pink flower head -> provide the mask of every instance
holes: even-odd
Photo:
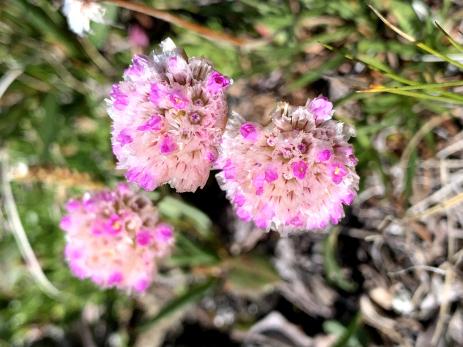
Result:
[[[148,230],[140,230],[136,235],[136,243],[140,246],[147,246],[151,243],[152,239],[152,233]]]
[[[186,96],[180,91],[176,90],[175,90],[168,93],[168,97],[172,107],[177,110],[182,110],[186,109],[190,102]]]
[[[143,293],[146,291],[150,284],[150,280],[145,278],[140,278],[136,283],[134,287],[134,290],[138,293]]]
[[[155,105],[160,105],[166,102],[166,99],[168,95],[169,97],[169,93],[165,85],[164,84],[155,82],[150,85],[150,87],[149,100]]]
[[[113,85],[112,87],[111,96],[114,101],[113,104],[114,108],[120,111],[124,110],[127,106],[129,102],[128,97],[129,96],[122,92],[119,85]]]
[[[146,190],[153,190],[160,185],[169,184],[179,192],[192,192],[205,185],[216,156],[227,119],[228,110],[224,93],[231,80],[217,72],[207,60],[200,58],[188,58],[182,50],[176,47],[172,40],[168,39],[161,43],[161,52],[154,52],[150,57],[138,55],[133,58],[131,66],[125,71],[122,81],[115,85],[107,101],[108,112],[112,120],[112,145],[119,169],[125,170],[127,179]]]
[[[324,150],[320,150],[317,155],[317,160],[320,162],[324,162],[328,161],[331,157],[332,155],[332,151],[328,149],[322,149]]]
[[[173,229],[170,225],[164,224],[162,224],[158,226],[155,231],[155,238],[163,242],[167,243],[172,239],[173,235]]]
[[[218,152],[210,151],[206,153],[207,160],[212,163],[214,163],[216,161],[217,157],[217,153]]]
[[[162,154],[168,154],[172,152],[177,148],[176,145],[172,139],[169,135],[166,135],[161,141],[160,150]]]
[[[331,177],[334,183],[338,184],[342,182],[343,178],[348,174],[348,172],[344,164],[340,162],[331,162],[329,166],[330,168]]]
[[[237,193],[232,200],[234,205],[239,207],[243,206],[245,202],[245,198],[244,195]]]
[[[139,25],[138,24],[134,24],[129,27],[128,34],[128,40],[132,46],[138,47],[145,48],[149,45],[149,38],[147,34],[143,28]]]
[[[137,128],[138,131],[157,131],[161,130],[162,126],[162,117],[159,115],[155,114],[150,117],[147,121],[138,127]]]
[[[210,92],[214,94],[219,92],[231,84],[231,80],[227,77],[223,75],[216,71],[214,71],[209,75],[207,83],[207,87]]]
[[[301,180],[305,178],[307,170],[307,164],[303,161],[298,161],[293,163],[292,162],[291,166],[293,173],[293,174],[296,178]]]
[[[250,122],[245,122],[247,123],[242,124],[240,128],[240,133],[243,138],[247,140],[254,141],[257,139],[258,135],[258,131],[256,125]]]
[[[148,62],[146,57],[145,57],[141,55],[134,55],[132,59],[132,63],[129,67],[124,73],[126,78],[129,78],[136,79],[141,77],[145,71],[145,67],[147,67]]]
[[[333,112],[333,105],[325,96],[320,96],[312,100],[308,100],[307,104],[308,110],[312,113],[314,117],[317,122],[323,122],[327,120],[331,119]]]
[[[283,233],[299,230],[314,230],[326,228],[330,223],[338,223],[344,215],[343,206],[351,204],[358,189],[359,178],[355,171],[355,163],[352,159],[352,146],[348,144],[348,133],[342,124],[328,118],[321,122],[307,107],[297,107],[280,102],[270,116],[271,122],[267,122],[268,116],[262,124],[246,122],[241,116],[235,115],[229,120],[223,138],[216,166],[223,171],[217,174],[219,183],[234,207],[239,218],[248,221],[253,221],[258,227],[266,229],[272,228]],[[331,115],[332,111],[329,107],[325,108]],[[254,140],[248,141],[251,133]],[[320,106],[318,102],[313,104],[315,111],[315,106]],[[322,100],[326,105],[330,101]],[[319,116],[323,111],[317,111]]]
[[[132,142],[133,140],[132,136],[129,133],[127,129],[124,129],[117,135],[116,140],[122,146],[123,146]]]
[[[158,261],[169,254],[173,245],[173,230],[171,226],[163,223],[159,223],[157,210],[146,197],[133,191],[126,185],[119,185],[116,189],[87,194],[83,198],[69,201],[73,208],[67,208],[68,214],[63,217],[60,226],[65,232],[66,237],[65,258],[71,270],[76,277],[83,279],[90,279],[99,286],[103,288],[115,287],[123,290],[140,292],[146,290],[153,281],[156,271]],[[159,237],[161,228],[163,237]]]
[[[267,168],[265,172],[265,180],[269,183],[274,181],[278,179],[278,173],[276,169],[272,168]]]

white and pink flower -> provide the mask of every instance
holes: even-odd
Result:
[[[73,274],[80,279],[89,279],[102,288],[114,287],[131,292],[144,292],[152,282],[156,273],[158,261],[169,254],[174,243],[173,228],[169,225],[159,221],[157,210],[149,199],[140,194],[136,193],[125,184],[121,184],[115,190],[105,190],[91,194],[87,193],[80,199],[74,199],[69,201],[66,206],[67,213],[61,220],[60,227],[65,231],[66,237],[65,258]]]
[[[351,205],[358,189],[359,178],[355,171],[356,159],[352,146],[348,142],[351,133],[346,126],[332,119],[333,105],[323,96],[308,101],[305,107],[295,107],[285,103],[279,103],[271,116],[272,120],[268,125],[245,121],[241,116],[234,114],[230,120],[225,131],[217,164],[221,171],[217,176],[220,185],[226,192],[239,217],[246,221],[253,221],[258,227],[266,229],[272,228],[283,233],[299,230],[317,230],[339,222],[344,215],[343,205]]]
[[[113,86],[108,103],[108,112],[112,120],[112,140],[113,150],[118,160],[118,168],[125,170],[127,179],[146,190],[152,190],[161,185],[168,183],[179,192],[192,192],[205,185],[212,165],[218,155],[218,147],[225,127],[228,111],[224,92],[231,82],[229,78],[214,70],[210,62],[202,58],[189,58],[168,38],[161,43],[162,51],[151,56],[135,56],[130,67],[125,71],[123,81]]]

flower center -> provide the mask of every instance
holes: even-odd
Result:
[[[300,143],[297,147],[300,152],[304,154],[307,152],[307,145],[304,143]]]
[[[194,112],[189,114],[189,119],[192,124],[199,124],[201,121],[201,116],[198,112]]]

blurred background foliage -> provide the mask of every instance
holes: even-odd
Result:
[[[238,0],[146,0],[145,5],[244,41],[238,45],[189,30],[103,1],[107,24],[94,24],[92,33],[83,39],[70,32],[60,9],[61,1],[37,0],[3,0],[0,9],[0,138],[3,177],[0,246],[0,345],[65,346],[258,346],[331,346],[410,345],[427,340],[438,345],[463,345],[463,319],[459,300],[462,294],[460,250],[462,234],[438,236],[429,219],[408,221],[407,211],[419,200],[416,194],[423,180],[437,177],[420,175],[420,162],[435,158],[436,153],[460,138],[463,97],[462,66],[463,3],[459,0],[367,1],[333,0]],[[251,119],[267,112],[277,98],[302,105],[308,97],[324,94],[337,102],[336,118],[355,126],[357,133],[354,143],[359,159],[362,193],[380,189],[380,196],[349,212],[342,225],[329,233],[305,234],[283,239],[271,232],[267,234],[236,221],[212,174],[204,191],[180,196],[164,187],[149,195],[158,202],[163,216],[176,226],[176,249],[148,294],[139,298],[112,291],[101,291],[89,282],[73,279],[62,257],[64,241],[58,224],[65,199],[90,189],[114,184],[124,178],[116,170],[109,139],[110,124],[104,104],[112,83],[118,80],[134,53],[148,52],[168,35],[191,56],[207,56],[217,68],[236,81],[230,92],[230,106]],[[455,287],[426,314],[417,311],[416,290],[439,296],[441,281],[412,271],[408,279],[393,277],[390,272],[419,264],[439,269]],[[19,237],[7,204],[16,206],[28,239],[46,277],[58,290],[58,294],[37,283],[37,270],[21,257]],[[128,29],[135,25],[142,27],[150,39],[150,47],[141,48],[128,39]],[[383,255],[381,246],[397,241],[403,253]],[[415,252],[436,246],[441,244],[430,259],[419,258]],[[394,25],[413,38],[413,43],[391,29]],[[402,227],[388,234],[386,227],[395,221]],[[443,229],[461,231],[459,221]],[[439,209],[447,213],[458,201]],[[367,5],[372,5],[384,18],[386,23]],[[12,198],[4,191],[12,187]]]

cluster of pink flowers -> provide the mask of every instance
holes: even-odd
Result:
[[[285,103],[279,103],[271,116],[271,123],[265,124],[245,121],[241,116],[234,114],[228,122],[221,147],[221,152],[217,164],[221,171],[217,176],[220,186],[225,190],[239,217],[246,221],[253,221],[258,227],[266,229],[272,228],[283,233],[299,230],[313,230],[326,228],[329,223],[337,224],[344,215],[343,206],[351,204],[358,189],[359,178],[355,171],[357,160],[352,147],[348,142],[351,132],[350,128],[332,119],[333,105],[323,96],[308,101],[304,107],[295,107]]]
[[[212,64],[203,58],[188,58],[182,50],[177,48],[171,39],[161,42],[162,51],[151,56],[135,56],[130,67],[124,72],[124,80],[113,86],[111,96],[108,100],[108,112],[113,121],[112,128],[112,140],[113,150],[118,160],[118,168],[126,170],[126,178],[146,190],[150,191],[163,184],[168,183],[179,192],[192,192],[206,184],[212,164],[217,159],[218,149],[227,119],[227,107],[224,90],[232,81],[212,68]]]
[[[279,102],[266,123],[250,122],[235,113],[227,124],[227,106],[224,92],[232,81],[213,69],[211,63],[201,58],[189,58],[168,39],[161,43],[162,51],[149,57],[135,56],[130,67],[124,72],[124,80],[113,86],[108,103],[108,111],[113,121],[112,132],[113,150],[118,160],[118,168],[126,170],[126,178],[146,190],[153,190],[160,185],[168,183],[179,192],[191,192],[204,185],[213,166],[221,170],[216,176],[240,218],[254,223],[263,230],[272,228],[282,233],[294,231],[323,229],[331,223],[336,225],[344,215],[343,205],[351,204],[358,190],[359,178],[355,171],[357,159],[348,141],[352,133],[351,128],[332,120],[333,104],[324,97],[316,97],[301,108]],[[75,277],[90,279],[101,287],[115,287],[129,291],[144,292],[153,280],[158,259],[169,255],[173,242],[173,228],[159,222],[157,211],[150,200],[121,183],[115,190],[86,194],[82,199],[68,201],[67,214],[62,218],[61,225],[66,233],[65,257]]]
[[[104,288],[114,287],[128,291],[143,292],[150,286],[156,273],[156,265],[158,260],[169,254],[174,243],[173,229],[170,225],[159,222],[158,212],[149,199],[134,191],[124,184],[120,184],[116,189],[85,194],[81,199],[70,200],[66,206],[67,213],[62,219],[60,225],[65,232],[66,236],[65,258],[75,276],[81,279],[89,279],[98,285]]]

